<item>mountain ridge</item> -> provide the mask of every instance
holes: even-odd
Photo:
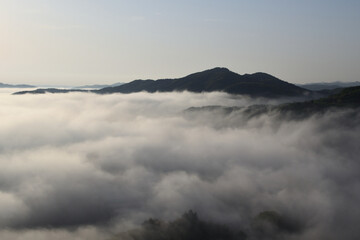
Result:
[[[360,108],[360,86],[345,88],[339,92],[326,97],[302,102],[296,102],[273,105],[265,104],[245,106],[225,106],[215,105],[196,107],[191,107],[183,111],[186,114],[200,114],[206,112],[212,112],[214,111],[219,112],[225,115],[229,115],[240,111],[242,115],[248,119],[265,114],[274,115],[288,119],[302,119],[307,118],[315,114],[323,114],[331,110],[336,110],[353,109],[356,113]]]
[[[269,74],[261,72],[257,72],[252,74],[247,74],[241,75],[237,73],[233,72],[226,68],[220,67],[206,70],[190,74],[181,78],[150,80],[152,79],[142,80],[137,80],[118,86],[107,87],[97,90],[86,91],[100,94],[123,93],[147,92],[151,93],[158,92],[179,92],[186,91],[198,93],[205,92],[225,92],[230,94],[243,95],[248,95],[252,97],[278,98],[285,97],[302,97],[313,94],[313,92],[295,85],[279,79]],[[14,93],[15,94],[22,94],[31,93],[35,94],[48,92],[57,93],[57,89],[38,89],[34,91],[25,91]],[[58,93],[73,92],[73,89],[58,89]]]
[[[311,91],[298,87],[296,85],[286,82],[266,73],[259,72],[252,74],[247,74],[241,75],[222,67],[218,67],[200,72],[193,73],[181,78],[150,80],[135,80],[129,83],[119,86],[100,89],[97,93],[112,93],[116,92],[123,93],[129,93],[145,91],[146,92],[163,92],[184,91],[197,92],[195,93],[206,92],[220,91],[232,94],[239,94],[248,95],[256,97],[292,97],[305,95],[310,93]]]
[[[35,88],[36,86],[24,84],[8,84],[0,82],[0,88]]]
[[[315,83],[299,84],[295,84],[298,86],[312,91],[331,90],[342,88],[354,87],[355,86],[360,86],[360,82],[359,81],[349,82],[343,82],[338,81],[334,82],[319,82]]]

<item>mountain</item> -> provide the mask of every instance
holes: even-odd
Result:
[[[231,71],[226,68],[215,68],[213,69],[207,70],[189,75],[181,78],[173,79],[147,80],[137,80],[118,86],[102,88],[98,90],[87,90],[90,92],[102,94],[119,93],[131,93],[144,91],[152,93],[157,92],[175,92],[188,91],[197,93],[204,92],[222,91],[231,94],[237,94],[248,95],[254,97],[279,98],[284,97],[296,97],[309,96],[313,94],[311,91],[304,89],[293,84],[288,83],[266,73],[257,73],[240,75]],[[25,91],[14,93],[17,94],[36,93],[34,94],[50,92],[55,93],[57,89],[38,89],[34,91]],[[74,90],[61,89],[59,92],[70,92]]]
[[[319,99],[302,102],[296,102],[277,105],[254,105],[246,107],[240,107],[236,106],[232,107],[216,106],[190,107],[184,111],[185,116],[190,117],[194,117],[208,113],[218,113],[229,116],[231,113],[233,117],[237,114],[242,116],[246,119],[250,119],[264,114],[276,115],[279,117],[284,117],[287,119],[301,119],[306,118],[314,114],[322,114],[330,110],[343,109],[354,109],[356,113],[360,108],[360,86],[356,87],[352,87],[346,88],[335,94],[325,97]]]
[[[309,101],[303,102],[290,103],[281,105],[277,108],[281,111],[293,111],[306,113],[310,113],[322,111],[327,110],[331,108],[360,108],[360,86],[356,87],[351,87],[342,89],[339,93],[334,94],[327,97]]]
[[[125,83],[117,82],[119,83],[115,83],[110,85],[96,84],[92,85],[88,85],[78,86],[74,87],[74,89],[100,89],[108,87],[114,87],[119,86],[124,84]]]
[[[339,88],[344,88],[356,86],[360,86],[360,82],[358,81],[354,82],[323,82],[319,83],[301,84],[297,84],[297,86],[313,91],[329,90],[333,90]]]
[[[42,89],[38,89],[31,91],[21,91],[13,93],[13,95],[33,94],[37,94],[54,93],[61,93],[78,92],[92,92],[91,90],[75,89],[67,89],[49,88],[46,88]]]
[[[272,98],[279,97],[297,97],[312,93],[310,91],[281,80],[275,77],[265,73],[259,73],[240,75],[231,71],[226,68],[215,68],[213,69],[207,70],[189,75],[181,78],[173,79],[147,80],[137,80],[115,87],[109,87],[98,90],[97,92],[102,94],[111,93],[131,93],[144,91],[152,93],[157,92],[189,91],[198,93],[203,92],[207,92],[220,91],[232,94],[243,94],[255,97],[268,97]]]
[[[28,85],[24,84],[20,84],[16,85],[8,84],[0,83],[0,88],[34,88],[37,86]]]

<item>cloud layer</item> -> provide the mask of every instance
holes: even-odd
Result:
[[[0,239],[106,239],[112,234],[135,226],[149,217],[156,217],[166,220],[174,219],[189,209],[197,211],[202,218],[236,227],[241,226],[246,229],[253,218],[260,212],[269,210],[277,212],[302,224],[303,232],[290,235],[286,239],[353,239],[360,234],[356,224],[360,219],[360,211],[357,206],[360,200],[359,151],[358,147],[360,132],[359,113],[351,111],[334,112],[300,121],[279,121],[273,116],[261,116],[246,122],[238,112],[227,115],[215,111],[202,113],[195,117],[184,117],[183,110],[190,107],[208,105],[243,106],[264,101],[241,98],[234,98],[222,93],[196,94],[187,93],[131,94],[98,95],[75,93],[71,94],[10,96],[1,93],[0,154],[0,234]]]

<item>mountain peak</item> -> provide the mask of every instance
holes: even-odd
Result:
[[[217,71],[226,72],[230,72],[230,70],[228,68],[224,67],[217,67],[213,68],[206,71]]]
[[[271,75],[264,73],[247,74],[241,75],[223,67],[215,67],[217,68],[209,69],[204,71],[191,74],[181,78],[174,79],[144,80],[137,80],[115,87],[108,87],[92,91],[92,92],[101,94],[114,93],[123,93],[148,92],[152,93],[157,92],[179,92],[186,91],[198,93],[205,92],[223,92],[231,94],[246,95],[257,97],[275,98],[282,97],[301,97],[312,92],[281,80]],[[26,93],[25,91],[20,94]]]
[[[269,74],[263,73],[247,74],[241,75],[231,71],[227,68],[221,67],[216,67],[214,68],[191,74],[181,78],[175,79],[164,79],[152,81],[137,80],[121,86],[113,88],[108,88],[99,90],[99,93],[111,93],[116,92],[123,93],[142,92],[140,91],[153,92],[169,92],[176,91],[205,92],[211,92],[218,91],[233,94],[242,94],[257,97],[299,97],[309,91],[296,86],[281,80]]]

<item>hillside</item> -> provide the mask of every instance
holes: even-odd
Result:
[[[298,102],[275,105],[254,105],[246,107],[240,107],[236,106],[232,107],[216,106],[190,107],[184,111],[185,116],[193,118],[205,114],[209,113],[214,115],[219,114],[223,116],[236,115],[242,116],[243,119],[250,119],[264,114],[275,115],[281,118],[285,117],[287,119],[303,119],[313,115],[314,114],[323,114],[330,110],[354,109],[356,113],[360,106],[360,87],[351,87],[343,89],[341,92],[320,99],[302,102]]]
[[[186,91],[198,93],[219,91],[231,94],[246,95],[254,97],[279,98],[284,97],[296,97],[309,96],[313,94],[313,92],[281,80],[275,77],[265,73],[258,73],[241,75],[233,72],[225,68],[216,68],[200,72],[194,73],[184,77],[175,79],[145,80],[137,80],[118,86],[108,87],[96,90],[87,91],[101,94],[120,93],[133,93],[142,91],[151,93],[158,92],[177,92]],[[62,93],[71,92],[74,90],[58,89],[38,89],[34,91],[25,91],[14,93],[17,94],[24,94],[31,93],[35,94],[51,92],[52,93]]]
[[[154,92],[170,92],[175,91],[206,92],[221,91],[233,94],[243,94],[258,97],[269,97],[273,98],[278,97],[296,97],[305,95],[310,93],[310,91],[299,87],[281,80],[275,77],[265,73],[259,73],[240,75],[225,68],[216,68],[192,74],[181,78],[175,79],[145,80],[136,80],[120,86],[100,89],[97,93],[130,93],[144,91],[153,93]]]
[[[276,108],[282,111],[293,111],[305,113],[309,113],[322,111],[327,110],[331,108],[358,108],[360,105],[360,86],[352,87],[346,88],[337,93],[324,98],[320,98],[320,99],[303,102],[292,103],[281,105]]]
[[[360,86],[360,82],[358,81],[354,82],[327,82],[315,83],[301,84],[297,84],[297,86],[313,91],[332,90],[340,88],[345,88],[349,87]]]

